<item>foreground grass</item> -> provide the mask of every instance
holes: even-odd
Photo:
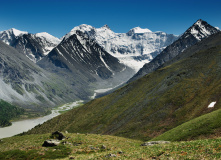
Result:
[[[221,159],[221,139],[215,139],[201,140],[185,142],[175,142],[168,144],[164,144],[152,146],[139,146],[144,142],[137,140],[128,139],[120,137],[103,135],[87,134],[65,134],[65,136],[69,138],[62,141],[64,144],[61,143],[58,147],[42,147],[43,141],[50,138],[50,134],[45,134],[41,135],[35,135],[17,136],[3,139],[0,143],[0,159],[23,159],[21,160],[30,159],[68,159],[71,157],[77,159],[107,159],[109,154],[115,155],[117,157],[110,157],[113,159],[180,159]]]

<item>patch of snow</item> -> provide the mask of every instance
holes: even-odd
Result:
[[[218,30],[220,30],[220,28],[218,27],[214,27]]]
[[[98,93],[94,92],[94,95],[89,98],[94,99],[95,99],[95,98],[97,94]]]
[[[60,49],[56,48],[59,54],[66,60],[70,63],[65,57],[59,50]]]
[[[111,69],[106,63],[103,58],[101,52],[99,53],[100,55],[100,59],[108,70],[112,72],[113,75],[114,73]]]
[[[208,108],[213,108],[215,106],[216,102],[215,100],[215,102],[211,102],[208,106]]]
[[[44,49],[45,52],[44,53],[43,52],[44,56],[48,55],[49,52],[53,49],[55,48],[53,47],[47,47],[47,45]]]

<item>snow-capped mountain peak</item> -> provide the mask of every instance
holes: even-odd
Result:
[[[14,38],[25,34],[28,34],[28,32],[18,30],[14,28],[11,28],[11,29],[3,31],[0,32],[0,40],[1,40],[5,43],[9,45],[10,45],[10,44]]]
[[[24,34],[28,34],[29,33],[25,31],[21,31],[14,28],[12,28],[8,30],[9,32],[14,34],[15,36],[19,36]]]
[[[46,32],[42,32],[40,33],[36,33],[35,36],[40,38],[44,38],[49,42],[54,43],[52,44],[56,44],[60,43],[61,40],[56,37],[53,36]]]
[[[35,62],[35,63],[41,59],[50,52],[53,48],[59,44],[61,40],[45,32],[33,34],[15,29],[16,28],[14,28],[0,32],[0,40],[9,45],[10,45],[15,48],[21,53],[25,54],[31,61]]]
[[[91,26],[86,24],[82,24],[82,25],[77,26],[72,29],[69,33],[64,36],[64,39],[67,39],[74,34],[76,34],[76,31],[80,31],[84,33],[90,33],[91,31],[95,31],[95,28]]]
[[[74,27],[71,31],[79,30],[82,31],[89,31],[95,28],[90,25],[85,24],[81,24],[81,25]]]
[[[109,29],[110,31],[110,27],[106,24],[102,27],[100,28],[105,29]]]
[[[201,19],[200,19],[197,21],[184,33],[185,37],[187,37],[191,35],[193,35],[196,39],[200,41],[201,40],[206,37],[215,33],[219,30],[210,25],[205,21],[204,21]]]
[[[197,20],[193,25],[199,25],[203,23],[203,20],[201,19]],[[204,22],[205,22],[205,21],[204,20]]]
[[[184,51],[188,48],[199,42],[205,38],[206,38],[213,34],[220,32],[219,30],[207,23],[207,22],[200,19],[197,21],[190,27],[175,41],[167,47],[149,63],[146,64],[128,81],[131,82],[143,76],[152,72],[161,67],[167,62],[179,55],[182,54],[186,54]],[[180,58],[177,58],[177,60],[179,59],[180,61]],[[172,62],[174,63],[176,60]]]

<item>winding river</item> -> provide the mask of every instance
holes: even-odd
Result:
[[[48,120],[53,118],[54,117],[59,115],[61,113],[58,111],[64,111],[69,110],[80,105],[83,101],[75,101],[77,102],[69,103],[68,103],[60,107],[53,109],[51,114],[47,115],[47,116],[31,119],[24,120],[13,122],[12,121],[12,125],[7,127],[1,128],[0,129],[0,138],[4,138],[13,136],[20,133],[27,131],[32,128],[39,124],[41,124]]]
[[[43,117],[35,118],[31,119],[23,120],[12,122],[12,125],[7,127],[1,128],[0,129],[0,139],[3,138],[10,137],[29,130],[36,126],[36,125],[41,124],[48,120],[53,118],[54,117],[58,116],[60,113],[60,111],[64,111],[69,110],[78,106],[83,102],[82,100],[74,102],[65,104],[63,106],[59,107],[56,108],[52,110],[52,113],[48,115]],[[91,99],[94,99],[98,93],[104,93],[121,85],[121,84],[111,88],[101,89],[95,90],[95,92],[93,96],[91,96]]]

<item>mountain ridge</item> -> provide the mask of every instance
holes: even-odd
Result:
[[[200,19],[197,21],[182,34],[179,38],[179,39],[174,42],[170,45],[165,48],[161,53],[154,58],[151,62],[144,65],[128,82],[128,83],[140,78],[145,75],[149,73],[150,73],[158,68],[166,62],[177,56],[177,55],[182,53],[185,49],[195,44],[205,38],[215,33],[220,32],[216,28],[207,23],[207,22]]]
[[[7,44],[15,48],[21,53],[22,53],[28,57],[29,59],[35,63],[41,59],[51,51],[60,41],[59,39],[45,32],[38,33],[34,34],[22,31],[12,28],[12,29],[7,30],[0,32],[0,40],[1,40]]]
[[[165,47],[170,44],[177,39],[177,36],[171,34],[167,34],[164,32],[151,32],[150,30],[137,27],[131,29],[126,33],[116,33],[111,30],[109,26],[105,25],[100,28],[96,28],[90,25],[84,24],[72,28],[72,30],[63,37],[65,39],[76,33],[77,29],[84,33],[88,35],[91,39],[95,39],[98,43],[101,46],[109,53],[120,60],[120,62],[132,68],[136,71],[143,66],[145,62],[149,62],[154,57]]]
[[[75,77],[79,76],[79,81],[85,81],[85,85],[86,84],[90,85],[92,83],[96,83],[95,88],[101,89],[98,86],[107,88],[116,86],[130,78],[134,71],[128,67],[120,63],[118,59],[112,56],[107,52],[92,38],[88,34],[80,31],[76,28],[73,30],[64,37],[60,44],[53,49],[49,54],[36,64],[47,70],[50,70],[54,72],[59,72],[63,69],[68,70],[67,76],[71,76]]]
[[[52,50],[63,39],[65,39],[76,33],[76,30],[80,30],[84,33],[87,33],[90,38],[96,40],[100,46],[104,47],[105,50],[113,56],[119,59],[121,63],[123,63],[136,71],[138,71],[144,64],[149,62],[161,51],[168,45],[178,38],[177,36],[163,32],[151,32],[148,28],[143,29],[139,27],[135,27],[131,29],[126,33],[116,33],[112,31],[108,25],[104,25],[103,27],[99,28],[95,28],[91,26],[86,24],[82,24],[73,28],[71,31],[64,36],[60,40],[53,36],[53,40],[51,41],[52,38],[47,35],[49,34],[42,34],[46,32],[33,34],[26,32],[21,31],[14,29],[17,34],[14,34],[13,29],[0,32],[0,39],[6,43],[18,49],[22,53],[26,54],[29,58],[31,60],[35,63],[40,60]]]
[[[52,107],[75,100],[83,99],[87,100],[89,99],[90,93],[86,93],[86,89],[83,85],[79,84],[79,87],[71,85],[77,81],[74,80],[70,81],[61,76],[48,72],[44,70],[31,61],[23,54],[19,52],[14,48],[0,41],[0,86],[1,90],[0,95],[0,99],[2,99],[13,104],[34,112],[43,113],[49,111]],[[78,93],[74,93],[75,90]]]

